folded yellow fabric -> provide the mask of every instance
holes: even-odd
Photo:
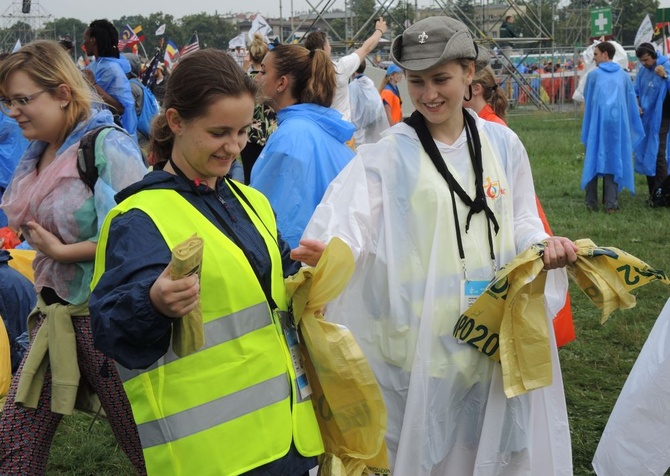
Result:
[[[520,254],[497,273],[488,288],[459,319],[453,331],[454,337],[469,344],[492,358],[501,362],[505,392],[508,397],[519,395],[530,390],[550,385],[552,381],[549,336],[543,295],[546,275],[543,271],[542,254],[545,245],[537,244]],[[636,301],[629,291],[656,280],[670,284],[664,272],[652,268],[637,258],[616,248],[596,246],[590,239],[576,240],[578,258],[576,264],[568,266],[568,273],[596,306],[602,309],[601,322],[605,322],[609,315],[616,309],[628,309],[634,307]]]
[[[182,357],[190,354],[201,348],[205,344],[204,329],[200,301],[198,301],[197,306],[190,312],[181,318],[174,321],[171,339],[172,348],[176,355]],[[195,274],[199,276],[202,264],[204,244],[204,240],[195,234],[183,242],[175,246],[172,253],[170,276],[173,280],[180,279]]]
[[[78,364],[75,332],[72,323],[72,316],[89,316],[88,303],[76,306],[56,304],[46,305],[39,294],[37,305],[28,317],[28,328],[31,335],[40,314],[45,314],[45,320],[37,332],[32,342],[21,372],[15,399],[16,403],[29,408],[36,408],[43,385],[47,367],[50,367],[52,377],[51,402],[51,412],[67,415],[73,414],[80,382],[80,373]]]
[[[329,243],[316,268],[303,268],[295,275],[286,280],[287,292],[292,301],[294,316],[302,336],[301,343],[307,376],[313,392],[312,399],[324,442],[326,454],[320,462],[320,473],[336,476],[354,476],[364,474],[367,466],[383,469],[387,474],[389,466],[384,437],[386,429],[386,410],[381,392],[373,373],[363,353],[349,330],[343,326],[328,322],[324,318],[323,311],[327,303],[340,294],[353,274],[355,264],[350,248],[338,238],[333,238]]]

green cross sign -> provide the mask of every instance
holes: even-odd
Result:
[[[612,35],[612,12],[611,8],[599,8],[590,10],[591,18],[591,36],[594,37],[608,35]]]

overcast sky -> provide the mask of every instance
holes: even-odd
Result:
[[[33,9],[31,13],[35,14],[41,9],[57,18],[62,17],[70,17],[77,18],[87,23],[97,18],[117,19],[124,15],[142,15],[147,16],[151,13],[160,12],[173,15],[176,19],[191,14],[204,12],[208,14],[217,13],[222,14],[242,12],[259,13],[267,17],[279,17],[280,0],[197,0],[193,1],[185,0],[72,0],[32,0]],[[310,11],[310,7],[306,0],[281,0],[282,12],[285,18],[290,17],[291,4],[295,13]],[[12,0],[0,0],[0,11],[5,11],[13,4]],[[309,0],[313,5],[321,10],[329,1],[323,0],[321,4],[316,0]],[[331,7],[344,9],[344,0],[336,0]],[[419,5],[428,5],[431,0],[420,0]]]

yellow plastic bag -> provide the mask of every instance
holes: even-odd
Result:
[[[550,347],[547,321],[544,305],[544,289],[546,278],[542,256],[544,245],[536,244],[521,253],[498,272],[483,294],[461,315],[453,330],[454,337],[501,363],[505,393],[509,397],[517,396],[531,390],[551,385],[552,380]],[[664,272],[652,268],[637,258],[617,248],[596,246],[589,238],[575,241],[578,248],[576,262],[568,267],[568,273],[598,308],[602,309],[601,324],[615,309],[628,309],[634,307],[636,299],[629,291],[656,280],[670,284]]]
[[[381,392],[373,373],[363,353],[349,330],[343,326],[324,321],[323,310],[326,304],[341,293],[353,273],[355,265],[350,248],[338,238],[333,238],[328,245],[316,268],[302,268],[300,272],[286,280],[287,294],[293,299],[293,312],[302,337],[301,343],[307,375],[312,389],[312,400],[320,427],[326,453],[320,460],[320,475],[345,476],[362,475],[369,469],[387,475],[389,466],[384,439],[386,428],[386,410]]]
[[[34,272],[32,266],[36,253],[34,250],[10,249],[9,252],[12,259],[8,261],[9,266],[18,271],[33,283],[34,283]]]

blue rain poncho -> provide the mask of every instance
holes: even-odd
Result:
[[[269,200],[277,215],[277,225],[284,239],[292,248],[296,247],[307,223],[330,183],[354,156],[353,152],[344,142],[350,140],[355,129],[354,125],[342,119],[341,114],[336,110],[313,104],[297,104],[280,110],[277,115],[278,128],[269,138],[252,171],[250,185],[263,193]]]
[[[659,53],[655,65],[662,65],[666,71],[669,79],[663,79],[654,72],[654,68],[640,67],[634,83],[635,92],[643,112],[641,117],[646,136],[635,149],[635,172],[650,176],[656,176],[656,161],[659,145],[659,134],[664,100],[670,85],[670,63],[667,58]]]
[[[126,58],[101,57],[89,64],[88,69],[93,71],[96,83],[110,95],[122,104],[124,108],[124,112],[121,116],[121,124],[131,136],[135,136],[138,123],[137,115],[135,109],[135,103],[133,95],[131,91],[130,83],[126,75],[130,70],[130,64]]]
[[[633,149],[638,146],[644,137],[644,131],[637,105],[633,84],[628,74],[615,62],[604,62],[588,74],[585,90],[585,110],[582,127],[581,140],[586,147],[585,161],[581,184],[582,189],[597,175],[612,174],[620,192],[625,187],[634,193],[634,183],[632,159]]]

